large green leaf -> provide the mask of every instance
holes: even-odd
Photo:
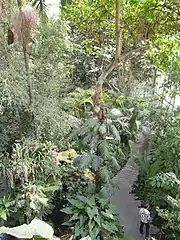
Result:
[[[2,232],[5,232],[5,233],[15,237],[21,239],[29,239],[34,238],[32,237],[36,234],[33,234],[33,230],[32,229],[29,225],[25,224],[22,225],[17,227],[9,228],[6,229],[6,232],[4,231],[4,227],[2,227],[2,231],[0,227],[0,230],[1,234]]]
[[[79,213],[74,213],[73,215],[69,220],[70,222],[75,220],[79,220],[80,218]]]
[[[100,234],[101,228],[99,225],[95,224],[93,228],[90,232],[90,235],[92,239],[97,239],[98,234]]]
[[[108,210],[105,211],[102,211],[101,214],[105,217],[113,220],[114,218],[113,214],[111,214],[113,213]]]
[[[92,207],[94,208],[87,207],[87,209],[86,210],[90,220],[92,220],[94,216],[98,216],[99,212],[98,213],[98,208],[96,207]]]
[[[87,204],[91,207],[96,205],[95,198],[93,195],[92,197],[87,199]]]
[[[120,166],[115,157],[113,156],[111,157],[112,165],[116,170],[120,170]]]
[[[82,215],[79,216],[80,226],[82,229],[87,222],[88,220],[88,217],[84,215],[80,214]]]
[[[110,178],[110,176],[108,170],[107,171],[106,167],[102,167],[100,170],[100,174],[102,182],[105,183],[109,182]]]
[[[88,194],[94,194],[95,192],[96,187],[94,183],[92,182],[88,182],[87,190],[86,190]]]
[[[102,227],[108,231],[108,232],[115,233],[117,230],[118,232],[118,230],[114,223],[110,222],[107,222],[106,220],[106,222],[102,224]]]
[[[83,229],[80,225],[80,221],[77,221],[74,228],[74,232],[75,232],[74,236],[76,237],[81,236],[84,230]]]
[[[1,208],[0,209],[0,218],[1,218],[6,221],[7,219],[7,214],[5,209]]]
[[[51,238],[53,236],[54,232],[53,228],[48,224],[43,221],[42,221],[38,219],[34,219],[34,221],[33,219],[29,225],[32,228],[33,232],[34,235],[40,236],[44,238]]]
[[[90,220],[88,223],[88,227],[90,235],[91,235],[91,233],[93,229],[96,224],[97,223],[93,220]]]
[[[102,199],[106,201],[107,201],[107,200],[109,196],[109,194],[106,187],[103,187],[98,194],[100,198],[99,202],[100,200],[100,203]]]
[[[99,214],[98,216],[94,216],[94,220],[100,227],[101,225],[101,218]]]
[[[81,201],[86,203],[87,202],[87,198],[83,196],[79,195],[76,197]]]
[[[71,207],[67,207],[62,209],[61,208],[61,212],[68,214],[73,214],[72,208]]]
[[[80,209],[84,209],[86,204],[83,202],[77,199],[71,199],[67,200],[73,205],[73,207]]]
[[[100,157],[96,155],[92,155],[91,158],[92,156],[92,170],[94,171],[98,171],[101,165],[101,161]]]
[[[104,140],[99,144],[98,149],[99,150],[101,155],[103,159],[109,159],[110,157],[110,151],[109,146],[107,140]]]
[[[1,227],[0,229],[0,233],[5,233],[20,239],[31,239],[35,236],[40,236],[40,237],[48,239],[53,237],[54,231],[52,227],[43,221],[42,221],[38,219],[34,219],[29,225],[25,224],[16,227],[10,228]]]
[[[91,155],[87,153],[83,153],[82,155],[78,156],[74,159],[74,166],[75,166],[81,169],[81,170],[85,170],[85,169],[89,168],[90,164],[91,166],[92,160]]]

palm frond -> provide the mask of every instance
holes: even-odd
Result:
[[[32,2],[32,6],[36,7],[37,11],[38,10],[41,15],[47,16],[47,13],[48,7],[45,2],[45,0],[33,0],[29,1]]]
[[[30,6],[29,5],[25,5],[18,9],[13,18],[13,24],[15,33],[20,43],[23,44],[23,47],[26,47],[30,41],[32,33],[36,29],[37,25],[37,19],[35,10]]]

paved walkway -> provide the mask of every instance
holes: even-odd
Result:
[[[130,158],[125,167],[117,174],[113,180],[113,182],[117,185],[119,189],[114,191],[115,193],[111,192],[111,202],[115,205],[117,206],[117,211],[120,217],[120,221],[121,223],[124,227],[125,235],[127,236],[128,240],[139,240],[141,239],[139,233],[139,224],[138,207],[140,204],[140,202],[134,199],[134,195],[129,193],[131,190],[131,188],[137,177],[138,173],[137,167],[132,158]]]

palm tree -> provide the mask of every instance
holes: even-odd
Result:
[[[41,16],[46,16],[47,7],[45,3],[45,0],[29,0],[32,4],[32,6],[26,4],[28,1],[24,0],[17,0],[18,9],[17,10],[14,16],[13,23],[14,30],[15,34],[18,38],[19,41],[22,46],[23,50],[25,67],[27,75],[27,79],[26,77],[28,87],[30,104],[31,106],[33,97],[32,90],[32,88],[30,79],[28,75],[29,65],[28,46],[31,39],[31,36],[35,29],[36,29],[37,23],[36,11],[34,10],[34,6],[40,12]]]
[[[32,90],[29,76],[28,75],[29,64],[28,61],[29,60],[28,53],[28,46],[31,39],[31,36],[35,29],[36,29],[37,23],[36,13],[33,7],[29,5],[23,5],[23,0],[17,0],[18,8],[14,16],[13,21],[13,26],[14,32],[19,41],[22,46],[24,57],[25,67],[27,75],[27,82],[29,94],[30,106],[32,102]]]
[[[30,0],[31,3],[32,1],[32,5],[38,10],[41,15],[46,16],[47,16],[47,6],[45,2],[45,0]]]

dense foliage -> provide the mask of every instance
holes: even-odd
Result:
[[[178,203],[179,195],[178,197],[179,187],[179,150],[180,144],[178,132],[180,127],[179,122],[179,110],[175,113],[169,112],[168,113],[166,109],[162,110],[155,109],[149,113],[149,118],[151,119],[153,111],[153,119],[155,119],[153,127],[154,131],[153,135],[147,140],[149,143],[149,147],[145,154],[136,154],[136,158],[140,169],[138,180],[135,185],[134,191],[140,200],[144,201],[149,202],[153,210],[158,211],[155,220],[154,218],[155,224],[159,226],[160,232],[164,234],[164,239],[178,239],[180,233],[177,227],[178,225],[177,217],[178,215]]]
[[[139,168],[139,174],[133,190],[140,200],[149,202],[156,215],[152,222],[160,228],[156,238],[168,240],[180,239],[179,215],[180,201],[179,197],[180,181],[180,140],[179,136],[180,126],[180,112],[176,105],[180,85],[179,74],[180,73],[178,44],[179,40],[179,9],[177,1],[146,0],[120,1],[89,1],[83,0],[61,1],[61,15],[56,19],[46,19],[47,7],[44,0],[22,1],[8,1],[0,0],[0,63],[0,184],[0,224],[9,228],[1,228],[0,231],[22,238],[20,230],[31,228],[33,222],[38,223],[35,230],[32,229],[30,237],[37,235],[48,238],[42,229],[45,223],[35,218],[44,220],[54,227],[56,235],[66,239],[81,239],[94,240],[123,239],[123,231],[116,212],[109,199],[109,191],[113,186],[112,179],[125,165],[131,152]],[[50,227],[51,235],[55,232]],[[10,228],[19,225],[18,229]]]

